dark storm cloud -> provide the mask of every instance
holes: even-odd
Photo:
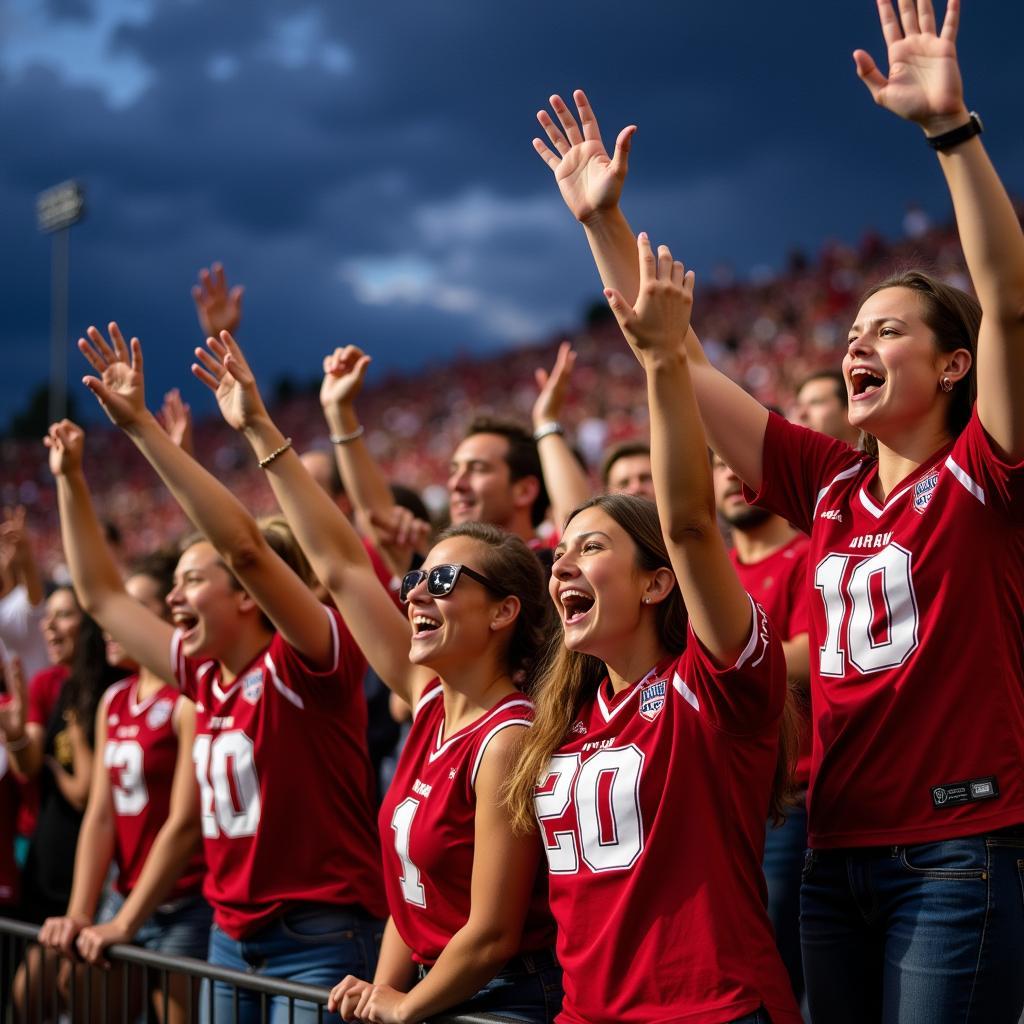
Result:
[[[0,213],[10,242],[0,250],[0,273],[9,288],[5,332],[19,353],[17,378],[0,381],[0,396],[8,413],[46,372],[48,248],[32,224],[35,192],[67,176],[87,184],[91,215],[73,235],[73,329],[116,316],[146,340],[151,405],[164,387],[183,382],[197,332],[187,292],[197,266],[219,257],[247,288],[244,336],[261,373],[311,377],[325,348],[354,339],[376,352],[375,369],[523,339],[571,324],[598,288],[586,247],[529,143],[538,130],[533,116],[551,92],[587,86],[609,143],[624,123],[639,123],[625,205],[635,224],[676,244],[699,271],[729,259],[742,269],[779,261],[792,244],[816,247],[829,234],[854,240],[868,223],[894,234],[907,199],[920,198],[938,215],[947,207],[940,179],[915,130],[876,110],[854,74],[849,52],[860,44],[883,56],[872,4],[724,5],[496,4],[296,4],[164,1],[140,19],[123,18],[111,34],[102,60],[142,70],[137,92],[118,99],[108,79],[70,74],[79,55],[14,74],[0,58],[0,132],[8,143],[0,174]],[[971,100],[999,130],[987,138],[1012,188],[1024,187],[1024,156],[1014,135],[1021,84],[1014,52],[1024,15],[971,2],[964,14],[962,54]],[[65,19],[81,4],[51,1],[50,13]]]

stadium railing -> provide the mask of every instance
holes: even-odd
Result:
[[[170,976],[177,974],[230,986],[235,1010],[230,1020],[212,1015],[213,985],[203,986],[201,999],[208,1000],[209,1018],[219,1024],[229,1024],[236,1019],[240,994],[243,990],[258,995],[261,1022],[270,1021],[272,997],[286,998],[289,1023],[297,1011],[309,1012],[311,1003],[318,1022],[338,1019],[326,1011],[329,989],[225,969],[197,959],[163,955],[132,945],[113,945],[104,950],[108,961],[124,966],[116,983],[111,981],[111,971],[96,967],[70,972],[68,998],[63,1000],[54,983],[45,980],[43,970],[35,970],[29,995],[30,1015],[24,1024],[65,1021],[76,1024],[132,1024],[138,1019],[145,1019],[147,998],[131,1012],[129,993],[138,986],[154,992],[161,1003],[165,1020]],[[30,947],[34,947],[39,927],[0,916],[0,1018],[0,1022],[15,1021],[11,995],[14,975]],[[430,1024],[515,1024],[510,1018],[488,1014],[444,1015],[431,1018]],[[186,1021],[198,1022],[203,1015],[197,999],[186,1006]]]

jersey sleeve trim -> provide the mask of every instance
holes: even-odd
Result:
[[[828,492],[835,484],[843,480],[856,476],[863,464],[859,461],[858,463],[839,473],[822,488],[818,492],[811,518],[812,520],[817,513],[818,508]]]
[[[945,464],[957,481],[984,506],[986,503],[986,498],[984,489],[975,481],[968,474],[950,455],[946,459]]]
[[[270,674],[275,689],[286,699],[296,707],[301,710],[305,710],[305,705],[302,697],[283,682],[278,673],[275,664],[269,653],[264,656],[264,663]]]
[[[475,789],[476,778],[486,749],[492,739],[507,727],[519,725],[528,727],[532,726],[532,721],[528,719],[509,719],[496,726],[489,732],[485,736],[481,742],[473,763],[470,779],[471,786]]]
[[[758,616],[759,607],[751,596],[747,594],[751,609],[751,632],[747,643],[735,664],[728,671],[734,671],[740,669],[756,653],[759,641],[763,638],[759,629]],[[756,667],[763,659],[768,649],[767,641],[761,645],[760,655],[750,664],[750,668]]]
[[[113,699],[117,694],[130,686],[135,677],[131,677],[125,680],[119,681],[107,688],[101,699],[102,704],[105,714],[108,710]]]
[[[677,669],[674,673],[672,682],[674,688],[683,698],[688,703],[697,711],[700,712],[700,705],[699,700],[695,692],[690,688],[682,677]]]

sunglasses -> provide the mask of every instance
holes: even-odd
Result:
[[[475,580],[499,596],[505,593],[498,585],[483,575],[464,565],[451,563],[436,565],[428,571],[417,569],[406,573],[402,580],[399,596],[401,602],[408,603],[408,594],[425,578],[428,594],[433,597],[441,598],[449,595],[463,574]]]

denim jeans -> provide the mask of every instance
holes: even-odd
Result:
[[[561,1007],[563,994],[561,969],[551,951],[543,950],[520,954],[511,961],[471,998],[445,1011],[446,1015],[489,1013],[512,1019],[541,1024],[553,1022]],[[429,972],[429,968],[421,967],[419,973],[421,980]]]
[[[802,806],[794,806],[788,809],[785,822],[778,829],[769,824],[766,833],[763,868],[768,890],[768,915],[774,929],[777,947],[788,974],[798,1005],[803,997],[804,987],[800,942],[800,887],[807,843],[806,828],[806,809]]]
[[[195,895],[158,907],[151,916],[142,924],[132,940],[133,943],[147,949],[173,956],[186,956],[201,959],[205,958],[209,947],[212,911],[209,905],[201,895]],[[112,889],[104,901],[97,916],[97,922],[111,921],[123,905],[124,897]]]
[[[990,834],[908,846],[807,851],[801,896],[801,928],[804,969],[812,1021],[828,1024],[1017,1024],[1024,1004],[1024,829],[1016,828]]]
[[[352,909],[315,905],[296,905],[257,934],[240,941],[231,938],[215,924],[210,932],[209,963],[244,972],[330,988],[349,973],[364,979],[373,977],[384,923]],[[213,984],[213,1014],[211,1018],[209,983],[204,981],[200,999],[204,1024],[254,1024],[261,1020],[259,994],[238,989],[239,1004],[238,1017],[234,1011],[234,994],[231,986],[220,983]],[[289,1017],[288,999],[273,997],[269,1017],[271,1024],[282,1024],[292,1019],[298,1024],[310,1024],[318,1019],[316,1007],[309,1003],[295,1002],[293,1018]],[[324,1011],[321,1020],[340,1022],[339,1016]]]

